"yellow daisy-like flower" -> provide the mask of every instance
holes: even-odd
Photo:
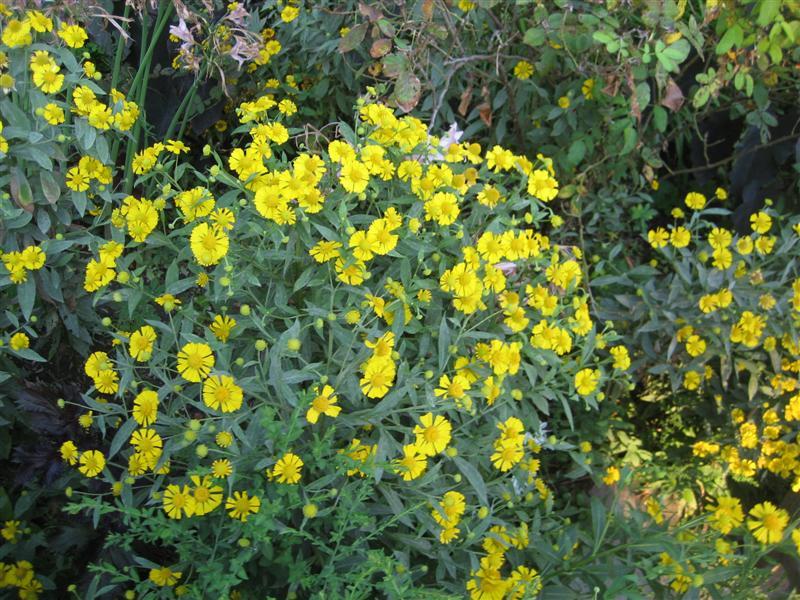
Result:
[[[224,343],[227,341],[233,329],[236,325],[236,320],[229,316],[225,315],[216,315],[212,323],[209,328],[218,340]]]
[[[222,478],[226,478],[231,475],[233,471],[231,462],[227,459],[217,459],[212,464],[212,473],[214,477],[222,479]]]
[[[146,325],[131,334],[129,342],[129,351],[132,357],[138,362],[145,362],[151,358],[153,346],[157,338],[156,332],[152,326]]]
[[[431,413],[427,413],[420,418],[420,424],[416,425],[413,431],[416,437],[415,444],[419,451],[426,456],[433,456],[445,450],[451,439],[451,435],[452,427],[449,421],[443,416],[439,415],[435,416]]]
[[[532,172],[528,179],[527,190],[528,194],[533,196],[544,202],[548,202],[554,199],[558,194],[558,183],[556,179],[552,177],[547,170],[538,169]]]
[[[182,347],[177,356],[177,367],[180,374],[188,381],[197,383],[201,381],[209,374],[215,363],[215,358],[211,349],[207,344],[201,343],[187,343]]]
[[[132,413],[133,419],[142,426],[148,426],[155,422],[157,416],[157,412],[159,401],[157,392],[150,390],[142,390],[134,399],[134,403]]]
[[[310,423],[315,424],[321,415],[325,415],[334,418],[340,414],[341,407],[336,404],[338,399],[334,392],[334,388],[326,384],[320,393],[317,389],[317,393],[305,416]]]
[[[63,460],[70,465],[75,465],[78,461],[79,453],[77,448],[73,441],[67,439],[60,447],[59,451]]]
[[[89,450],[81,454],[79,460],[79,471],[87,477],[95,477],[104,469],[106,461],[103,453],[97,450]]]
[[[747,524],[756,539],[763,544],[776,544],[782,539],[784,531],[789,521],[789,516],[786,510],[777,507],[769,501],[765,501],[754,506],[749,513],[752,519],[748,519]]]
[[[229,512],[231,518],[246,522],[248,517],[252,514],[258,513],[260,506],[260,499],[256,496],[250,497],[246,491],[241,492],[237,491],[227,498],[225,507]]]
[[[182,572],[176,572],[166,567],[162,567],[157,569],[151,569],[149,572],[149,579],[156,585],[160,587],[173,586],[179,580],[182,575]]]
[[[595,369],[587,368],[578,372],[575,376],[574,384],[577,392],[581,395],[587,396],[593,392],[597,387],[600,377],[600,371]]]
[[[57,35],[71,48],[82,48],[87,40],[88,36],[85,30],[80,25],[68,25],[62,22]]]
[[[279,483],[295,484],[300,481],[302,468],[304,464],[301,458],[290,452],[280,458],[274,466],[270,473],[270,478],[276,478]]]
[[[207,378],[203,384],[203,401],[210,408],[224,412],[231,412],[237,410],[241,407],[243,399],[243,393],[242,388],[235,384],[233,377],[226,375],[215,375]]]
[[[214,485],[211,476],[207,475],[203,477],[196,475],[192,475],[191,480],[195,487],[192,491],[195,514],[201,516],[210,513],[220,505],[222,500],[222,487]]]
[[[169,484],[163,494],[163,507],[168,517],[173,519],[180,520],[183,516],[190,517],[195,514],[195,500],[190,489],[187,485],[181,486]]]
[[[218,228],[210,226],[208,223],[201,223],[194,228],[190,237],[190,241],[191,249],[198,263],[203,266],[209,266],[217,264],[228,253],[229,241],[228,236]]]

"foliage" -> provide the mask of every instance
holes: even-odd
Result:
[[[797,3],[741,2],[452,2],[425,0],[414,3],[135,3],[81,2],[38,9],[2,7],[0,78],[0,244],[0,329],[1,586],[23,597],[72,593],[79,597],[472,598],[733,596],[787,590],[769,571],[800,548],[791,501],[798,488],[798,225],[793,213]],[[715,127],[722,128],[733,151],[719,156]],[[711,190],[730,165],[727,185]]]

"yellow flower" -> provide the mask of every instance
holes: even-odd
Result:
[[[210,408],[224,412],[233,412],[241,407],[243,399],[243,393],[242,388],[235,384],[233,377],[226,375],[209,376],[203,383],[203,402]]]
[[[534,71],[533,65],[529,62],[524,60],[519,60],[515,66],[513,71],[515,76],[516,77],[521,80],[526,80],[530,78]]]
[[[772,218],[765,212],[761,211],[750,216],[750,223],[753,231],[759,234],[766,234],[770,229],[772,225]]]
[[[781,541],[785,529],[789,520],[789,516],[786,510],[777,507],[768,500],[754,506],[749,513],[752,519],[748,519],[747,524],[756,539],[763,544],[775,544]]]
[[[237,323],[235,319],[227,315],[216,315],[212,323],[209,328],[218,340],[224,343],[227,341],[233,329]]]
[[[156,585],[162,587],[175,585],[182,575],[182,572],[175,572],[166,567],[162,567],[157,569],[150,569],[149,574],[149,579]]]
[[[201,343],[187,343],[182,347],[177,356],[177,368],[180,374],[188,381],[197,383],[201,381],[209,374],[215,363],[214,355],[211,349],[207,344]]]
[[[71,48],[82,48],[88,37],[86,32],[80,25],[68,25],[62,22],[57,35]]]
[[[256,496],[250,497],[246,491],[241,492],[237,491],[227,498],[225,507],[229,512],[230,517],[245,522],[250,515],[258,513],[260,508],[260,499]]]
[[[602,479],[606,485],[610,486],[619,481],[621,476],[619,469],[615,466],[609,466],[606,471],[606,475]]]
[[[696,192],[688,192],[684,200],[687,207],[694,210],[699,210],[703,209],[707,202],[706,198],[703,194]]]
[[[195,500],[190,489],[187,485],[182,486],[169,484],[163,494],[163,508],[169,518],[180,520],[183,516],[190,517],[195,514]]]
[[[558,105],[561,109],[566,110],[570,105],[570,100],[568,96],[563,96],[558,99]]]
[[[575,376],[574,383],[577,392],[581,395],[587,396],[593,392],[597,387],[601,374],[599,370],[588,368],[580,370]]]
[[[80,454],[79,465],[79,471],[87,477],[95,477],[105,468],[105,456],[99,450],[90,450]]]
[[[51,65],[47,67],[38,69],[33,74],[33,80],[34,84],[47,94],[53,94],[59,92],[63,86],[64,76],[60,71],[59,67],[55,65]]]
[[[227,254],[229,245],[229,240],[226,234],[217,228],[212,227],[205,223],[201,223],[193,229],[190,240],[191,249],[198,263],[203,266],[209,266],[217,264]]]
[[[62,460],[63,460],[70,465],[75,465],[78,461],[79,453],[77,448],[73,441],[67,440],[61,445],[59,450]]]
[[[527,186],[527,193],[543,201],[548,202],[554,199],[558,194],[558,182],[547,170],[537,169],[529,176]]]
[[[270,473],[270,478],[277,478],[279,483],[297,484],[301,478],[301,474],[303,463],[299,456],[289,452],[280,458],[276,463]]]
[[[6,24],[1,37],[3,43],[11,48],[14,48],[28,45],[32,43],[31,29],[31,25],[28,19],[22,21],[15,19],[10,19]]]
[[[157,392],[150,390],[142,390],[134,399],[134,404],[132,412],[132,416],[136,422],[143,426],[148,426],[155,422],[157,416],[157,412],[159,401]]]
[[[711,525],[723,534],[727,534],[733,529],[741,525],[744,517],[741,505],[738,499],[733,497],[724,496],[717,498],[717,506],[709,507],[713,512],[710,518]]]
[[[214,477],[222,479],[227,477],[232,474],[233,470],[230,461],[227,459],[217,459],[212,464],[212,473]]]
[[[427,467],[427,458],[425,454],[420,452],[419,448],[414,444],[408,444],[403,447],[403,457],[394,461],[397,473],[402,476],[403,480],[408,481],[415,479],[422,475]]]
[[[435,416],[431,413],[427,413],[420,417],[420,424],[415,426],[413,432],[416,436],[415,445],[420,453],[426,456],[433,456],[444,451],[451,440],[451,433],[452,427],[450,423],[444,416],[440,415]]]
[[[338,400],[333,388],[328,385],[324,385],[323,389],[317,393],[306,413],[306,418],[309,423],[315,424],[318,420],[320,415],[326,415],[334,418],[338,416],[342,408],[336,404]]]
[[[27,334],[22,332],[18,332],[10,337],[9,343],[12,350],[17,351],[24,349],[30,348],[30,340]]]
[[[156,332],[152,326],[146,325],[131,334],[129,344],[129,351],[132,357],[138,362],[145,362],[151,358],[153,346],[157,338]]]
[[[222,500],[222,487],[213,484],[211,476],[207,475],[202,477],[193,474],[190,478],[195,487],[192,491],[194,502],[194,514],[201,516],[210,513],[220,505]]]

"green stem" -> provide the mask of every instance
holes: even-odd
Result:
[[[147,27],[147,13],[144,13],[142,22],[143,30],[143,36],[142,51],[139,68],[131,85],[130,94],[138,94],[138,106],[143,116],[146,98],[152,57],[157,43],[172,14],[173,7],[172,3],[160,3],[155,25],[148,44],[146,40],[148,36]],[[130,194],[133,188],[132,164],[133,158],[139,148],[139,134],[143,129],[143,122],[147,115],[140,117],[134,126],[131,138],[128,143],[126,154],[126,161],[124,181],[124,194]],[[146,131],[143,136],[146,143]],[[143,51],[146,45],[148,50]]]
[[[118,84],[122,59],[122,55],[125,44],[125,37],[120,33],[115,53],[114,64],[112,74],[111,89],[115,89]],[[127,19],[129,17],[130,9],[130,5],[126,3],[123,15],[123,19]]]
[[[170,139],[180,117],[181,119],[181,125],[179,131],[178,139],[181,139],[182,137],[187,120],[182,114],[190,105],[196,93],[199,83],[200,77],[195,77],[191,86],[185,95],[172,118],[167,129],[164,139]]]

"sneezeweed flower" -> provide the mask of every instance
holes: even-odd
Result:
[[[574,384],[578,394],[585,396],[592,394],[596,389],[600,379],[601,373],[596,369],[586,368],[579,371],[575,376]]]
[[[155,298],[154,301],[160,306],[167,312],[172,312],[174,309],[182,304],[182,301],[171,294],[165,294]]]
[[[775,544],[781,541],[785,529],[789,521],[789,516],[787,511],[777,507],[769,501],[765,501],[756,505],[750,510],[749,514],[752,518],[747,520],[748,529],[751,531],[756,540],[763,544]]]
[[[212,473],[215,478],[221,479],[226,478],[231,475],[233,471],[231,462],[227,459],[217,459],[212,464]]]
[[[322,240],[316,244],[309,250],[309,254],[313,257],[316,262],[321,263],[327,262],[341,257],[339,250],[342,246],[341,242]]]
[[[229,240],[227,235],[221,230],[206,223],[201,223],[194,228],[190,237],[190,243],[192,252],[199,264],[203,266],[211,266],[219,263],[223,257],[227,254],[229,246]]]
[[[214,319],[209,328],[218,340],[224,343],[228,340],[233,329],[236,325],[236,320],[227,315],[215,315]]]
[[[67,464],[72,465],[77,464],[78,460],[79,452],[74,442],[70,440],[67,440],[61,445],[59,450],[62,458]]]
[[[233,436],[230,432],[226,431],[220,431],[215,437],[215,442],[218,446],[222,448],[226,448],[230,446],[233,442]]]
[[[280,458],[269,473],[270,478],[275,478],[280,483],[295,484],[299,482],[301,478],[301,471],[304,463],[298,456],[290,452]]]
[[[10,347],[15,351],[26,349],[30,347],[30,339],[24,332],[18,332],[10,337],[9,343]]]
[[[452,427],[450,423],[444,416],[440,415],[435,416],[431,413],[427,413],[420,417],[420,424],[415,426],[413,432],[416,437],[415,445],[419,452],[426,456],[434,456],[444,451],[451,440],[451,433]]]
[[[702,210],[705,206],[707,202],[706,198],[703,194],[696,192],[689,192],[685,197],[684,201],[687,207],[693,210]]]
[[[177,356],[177,368],[180,374],[188,381],[197,383],[201,381],[209,374],[215,363],[214,355],[211,349],[207,344],[190,342],[184,345],[179,352]]]
[[[750,216],[750,224],[753,231],[759,234],[766,234],[771,229],[772,223],[771,217],[765,212],[761,211]]]
[[[157,411],[159,404],[158,393],[152,390],[142,390],[134,399],[134,403],[132,413],[133,418],[140,425],[145,427],[155,423],[157,416]]]
[[[167,567],[161,567],[157,569],[150,569],[149,574],[149,580],[153,582],[156,585],[160,587],[174,586],[181,577],[183,572],[177,571],[173,571]]]
[[[22,533],[20,528],[21,522],[16,520],[8,520],[10,521],[5,521],[3,526],[0,530],[0,535],[7,541],[12,544],[15,544]]]
[[[606,485],[610,486],[619,481],[621,476],[619,469],[615,466],[609,466],[606,471],[606,473],[602,480]]]
[[[86,476],[91,478],[96,476],[105,468],[105,457],[102,452],[95,450],[91,450],[81,453],[79,460],[79,471]]]
[[[219,485],[214,485],[210,475],[202,477],[193,474],[190,478],[194,486],[192,491],[194,502],[195,515],[202,516],[209,513],[215,509],[221,504],[222,498],[222,489]]]
[[[548,202],[554,199],[558,194],[558,182],[547,170],[537,169],[529,176],[527,186],[527,193],[544,202]]]
[[[78,25],[62,23],[57,34],[70,48],[82,48],[88,37],[87,33],[82,27]]]
[[[521,80],[526,80],[530,78],[534,71],[533,65],[527,61],[523,60],[518,61],[513,70],[515,77]]]
[[[243,400],[243,391],[234,381],[233,377],[226,375],[215,375],[207,378],[203,383],[203,403],[214,410],[219,410],[223,412],[233,412],[241,407]]]
[[[227,497],[225,507],[229,512],[231,518],[246,522],[250,515],[258,513],[261,505],[260,499],[256,496],[249,496],[247,491],[235,491],[232,496]]]
[[[742,523],[744,517],[742,508],[740,502],[737,498],[726,496],[717,497],[717,505],[709,507],[713,512],[710,518],[711,526],[723,534],[727,534]]]
[[[315,396],[306,414],[306,418],[309,423],[315,424],[321,415],[326,415],[332,418],[337,417],[341,411],[341,407],[337,405],[338,399],[332,387],[325,384],[321,391],[315,387]]]
[[[427,467],[427,458],[426,454],[421,452],[419,448],[414,444],[408,444],[403,447],[403,457],[394,461],[396,472],[406,481],[414,480],[423,474]]]
[[[163,508],[169,518],[179,520],[184,517],[192,517],[195,513],[195,500],[188,485],[181,486],[174,484],[169,484],[163,494]]]
[[[138,362],[145,362],[149,360],[152,354],[153,346],[157,338],[156,332],[152,326],[146,325],[131,334],[129,342],[129,351],[132,357]]]

